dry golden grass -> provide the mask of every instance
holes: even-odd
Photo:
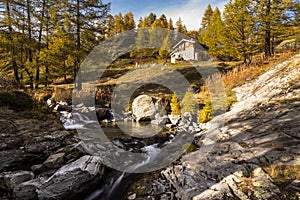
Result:
[[[265,172],[266,171],[276,184],[286,184],[292,182],[293,180],[300,179],[300,165],[283,165],[274,164],[264,167]]]
[[[285,53],[277,54],[273,57],[271,57],[267,59],[263,59],[263,57],[261,56],[256,56],[254,59],[253,63],[249,65],[244,64],[234,68],[233,70],[226,73],[222,74],[222,78],[226,91],[232,90],[234,88],[240,86],[244,84],[248,81],[255,79],[259,76],[278,63],[291,57],[294,53],[292,52],[287,52]]]
[[[205,100],[210,97],[210,94],[207,86],[206,85],[202,85],[204,86],[201,86],[200,92],[196,94],[195,93],[196,100],[197,98],[197,103],[200,105],[204,105]]]
[[[217,78],[221,76],[221,77],[226,94],[226,110],[228,111],[237,100],[236,99],[235,92],[231,89],[242,85],[249,81],[253,80],[257,78],[276,64],[281,62],[291,57],[296,52],[284,52],[286,53],[276,54],[275,56],[268,59],[264,59],[262,55],[258,55],[253,58],[252,64],[248,65],[244,64],[237,66],[232,70],[227,72],[220,75],[219,73],[212,76],[205,80],[205,84],[201,87],[201,91],[196,96],[197,102],[200,106],[199,116],[205,114],[203,109],[206,105],[210,98],[210,92],[206,84],[210,84],[211,82],[218,81]],[[207,108],[206,108],[206,113],[212,110]],[[199,119],[199,123],[200,122],[204,121]]]

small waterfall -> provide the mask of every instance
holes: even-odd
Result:
[[[105,188],[105,187],[102,188],[97,190],[92,193],[85,198],[83,199],[86,200],[93,200],[98,198],[96,197],[98,197],[104,192]]]
[[[90,194],[88,198],[84,199],[87,200],[116,200],[123,199],[123,196],[127,188],[123,185],[129,184],[136,175],[137,174],[131,173],[122,172],[117,179],[113,180],[108,184]],[[134,172],[137,169],[155,160],[157,155],[160,153],[160,149],[157,146],[157,144],[152,144],[154,145],[150,145],[143,148],[142,149],[147,155],[143,161],[138,164],[134,166],[133,165],[130,171]]]
[[[154,163],[161,152],[158,141],[155,141],[155,143],[147,146],[143,146],[140,150],[144,152],[143,157],[139,163],[132,164],[128,166],[129,172],[122,172],[110,169],[107,176],[103,177],[103,182],[99,183],[100,187],[85,197],[85,200],[115,200],[122,199],[130,185],[133,181],[137,179],[138,175],[134,173],[137,169],[142,169],[150,163]],[[132,121],[129,122],[119,122],[118,126],[122,127],[122,129],[117,128],[109,126],[110,127],[103,127],[109,135],[113,137],[119,138],[123,137],[124,131],[132,133],[133,137],[141,138],[142,141],[144,137],[146,138],[152,136],[159,131],[160,131],[161,127],[157,126],[145,126],[142,124],[133,123]],[[62,111],[60,119],[66,129],[87,129],[91,123],[99,123],[97,119],[92,120],[93,116],[88,117],[90,113],[74,112],[71,113],[66,111]],[[136,145],[136,141],[133,139],[127,144],[135,146]],[[111,114],[112,118],[114,118],[113,112]],[[131,163],[129,159],[127,163]],[[165,144],[170,142],[168,140]]]
[[[121,183],[124,177],[125,173],[124,171],[117,179],[113,184],[110,189],[106,196],[106,199],[108,200],[112,199],[110,200],[117,200],[117,198],[120,198],[121,199],[119,195],[121,195],[116,192],[116,191],[119,187],[119,186]]]
[[[154,160],[155,160],[156,157],[160,152],[161,151],[160,148],[157,147],[157,144],[152,144],[154,145],[150,145],[143,148],[141,149],[144,150],[149,155],[148,157],[149,161],[148,159],[146,163],[143,164],[146,164]]]
[[[63,125],[67,130],[74,129],[84,129],[84,126],[87,124],[92,123],[97,121],[92,120],[87,116],[83,114],[79,113],[69,113],[61,112],[61,116],[60,119],[63,123]]]

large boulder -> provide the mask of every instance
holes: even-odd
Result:
[[[136,97],[133,102],[132,105],[132,110],[134,119],[138,122],[140,121],[147,120],[154,118],[155,114],[159,113],[161,114],[165,112],[164,106],[162,104],[162,99],[158,99],[151,97],[147,95],[141,95],[137,97]]]
[[[100,180],[104,172],[104,168],[99,158],[95,156],[84,156],[79,159],[69,164],[62,167],[57,171],[47,180],[43,183],[38,193],[38,198],[42,200],[45,199],[71,199],[80,193],[84,191],[89,189],[95,183]]]

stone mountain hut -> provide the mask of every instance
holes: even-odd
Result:
[[[176,44],[173,48],[173,50],[170,54],[171,58],[171,63],[176,63],[176,61],[185,60],[193,60],[202,61],[207,60],[210,58],[209,57],[205,50],[199,43],[194,40],[182,39],[181,41]]]

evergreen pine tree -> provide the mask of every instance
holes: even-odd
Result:
[[[290,21],[293,21],[294,16],[290,15],[292,11],[291,6],[292,8],[293,2],[289,0],[251,0],[251,11],[254,18],[258,26],[257,33],[261,45],[261,49],[263,49],[266,59],[274,54],[274,46],[281,41],[290,34],[291,30]]]
[[[124,15],[124,22],[125,30],[130,30],[134,29],[136,25],[135,24],[134,17],[132,13],[133,12],[130,12]]]
[[[210,55],[215,57],[219,57],[222,56],[223,51],[222,53],[224,42],[224,24],[221,18],[221,14],[218,8],[216,7],[213,13],[211,20],[209,24],[204,38],[203,39],[204,44],[208,46]]]
[[[204,38],[206,37],[208,25],[209,25],[213,14],[213,11],[210,4],[209,4],[206,9],[202,18],[200,30],[199,28],[199,36],[198,40],[202,43],[204,43]]]
[[[174,30],[173,22],[171,18],[170,18],[168,22],[168,24],[167,28],[170,30]]]
[[[249,0],[234,0],[225,5],[224,14],[223,12],[225,27],[225,38],[226,51],[225,53],[231,56],[243,61],[245,63],[249,62],[249,58],[254,49],[253,40],[252,42],[254,27],[254,22],[249,11],[250,4]]]
[[[159,58],[161,59],[165,59],[166,63],[167,62],[167,58],[170,52],[170,49],[172,48],[171,45],[170,39],[168,34],[163,41],[162,45],[159,51]]]
[[[207,30],[208,26],[210,23],[213,13],[213,11],[210,4],[209,3],[206,9],[202,18],[201,26],[200,30],[203,31]]]
[[[181,105],[181,109],[182,107],[181,111],[183,115],[186,112],[190,112],[191,114],[195,114],[195,99],[194,94],[190,91],[186,91],[185,95],[184,95]]]
[[[186,34],[186,29],[180,17],[176,23],[176,32]]]

